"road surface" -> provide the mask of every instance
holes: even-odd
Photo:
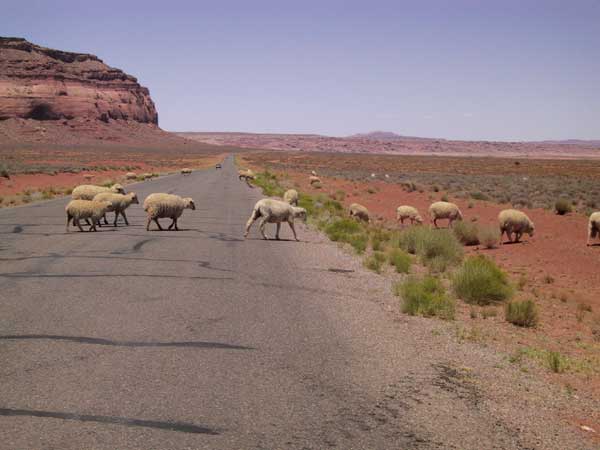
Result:
[[[167,192],[193,197],[198,209],[184,212],[178,232],[145,231],[145,217],[141,205],[133,205],[127,212],[131,226],[103,227],[98,233],[65,232],[64,198],[0,211],[0,449],[307,449],[554,448],[584,448],[576,434],[546,432],[548,426],[555,426],[551,414],[537,422],[531,418],[531,411],[504,399],[502,385],[496,389],[498,398],[490,398],[476,378],[500,364],[501,358],[466,345],[451,344],[448,328],[436,321],[399,317],[386,302],[392,302],[389,280],[361,269],[360,261],[304,227],[299,228],[300,241],[260,241],[256,224],[248,240],[242,239],[243,227],[260,192],[238,181],[230,157],[220,170],[195,171],[191,176],[174,175],[130,186],[142,199],[151,192]],[[288,227],[282,226],[282,238],[292,237]],[[528,393],[540,387],[532,381]]]

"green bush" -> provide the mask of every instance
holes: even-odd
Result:
[[[559,353],[554,351],[549,351],[546,355],[546,362],[551,371],[555,373],[562,373],[567,369],[568,365],[568,360],[563,356]]]
[[[511,301],[506,304],[505,311],[505,320],[513,324],[522,327],[534,327],[538,321],[538,312],[536,304],[531,300],[527,300],[523,301]]]
[[[488,227],[480,227],[478,233],[478,238],[481,244],[487,248],[487,249],[491,249],[497,247],[500,239],[500,233],[498,227],[486,226]]]
[[[479,230],[476,224],[468,222],[462,221],[458,221],[453,226],[452,230],[457,239],[463,244],[469,246],[477,245],[480,243],[479,238]]]
[[[276,175],[268,171],[259,173],[255,176],[254,183],[258,186],[262,188],[264,195],[269,196],[277,196],[282,197],[285,191],[278,183]]]
[[[409,273],[412,262],[410,255],[404,251],[396,248],[391,250],[388,254],[388,262],[395,267],[396,273]]]
[[[376,272],[377,273],[381,273],[383,264],[385,261],[385,254],[381,252],[375,252],[367,258],[365,258],[364,263],[365,267]]]
[[[365,252],[368,241],[368,235],[364,230],[363,226],[353,219],[345,218],[338,218],[324,227],[324,230],[327,235],[332,241],[349,243],[359,254]]]
[[[564,215],[571,212],[572,208],[571,204],[568,199],[564,198],[559,198],[555,203],[555,210],[558,215]]]
[[[444,229],[439,229],[435,230],[425,227],[411,227],[401,233],[398,239],[399,247],[411,254],[415,254],[420,257],[421,262],[431,270],[437,272],[442,272],[452,265],[461,262],[463,255],[463,251],[462,246],[451,231]]]
[[[394,288],[395,293],[403,298],[402,311],[410,315],[421,315],[426,317],[437,316],[444,319],[450,320],[454,318],[455,312],[455,302],[447,296],[443,286],[439,280],[430,276],[428,276],[421,280],[411,277],[403,283],[396,284]]]
[[[453,288],[457,296],[469,304],[487,305],[504,301],[509,299],[513,293],[513,289],[509,284],[506,274],[491,260],[483,256],[475,256],[467,259],[453,277]]]

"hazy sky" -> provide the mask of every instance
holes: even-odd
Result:
[[[386,130],[408,135],[451,138],[517,140],[576,138],[600,140],[600,0],[580,1],[398,1],[284,1],[239,0],[183,1],[174,0],[30,1],[0,0],[0,36],[19,36],[48,47],[96,54],[108,64],[125,70],[149,88],[158,108],[160,125],[167,130],[286,132],[344,135],[374,130]]]

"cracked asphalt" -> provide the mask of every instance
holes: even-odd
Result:
[[[243,227],[260,192],[239,181],[231,158],[227,158],[221,170],[207,169],[188,176],[175,175],[129,186],[141,199],[153,192],[168,192],[195,198],[196,211],[186,210],[179,222],[180,231],[146,231],[143,208],[134,204],[127,212],[131,226],[103,226],[98,233],[65,232],[64,198],[0,211],[0,449],[446,449],[595,448],[558,417],[565,399],[541,382],[505,366],[503,357],[476,345],[455,343],[450,324],[398,315],[388,279],[364,270],[359,260],[305,227],[299,227],[300,244],[292,241],[288,226],[282,225],[282,241],[262,241],[255,224],[248,240],[242,239]]]

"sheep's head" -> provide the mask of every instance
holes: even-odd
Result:
[[[458,208],[457,211],[456,220],[460,220],[461,221],[463,220],[463,216],[461,211]]]
[[[139,204],[139,202],[138,198],[136,194],[132,192],[129,195],[131,199],[131,203],[134,204]]]
[[[193,210],[195,210],[195,204],[192,198],[185,198],[183,199],[185,207],[185,208]]]
[[[116,183],[118,184],[113,185],[111,189],[112,191],[116,193],[125,194],[125,192],[124,187],[120,184]]]
[[[297,218],[301,220],[306,221],[307,217],[307,212],[305,208],[297,207],[291,207],[293,208],[293,212],[294,218]]]
[[[528,228],[526,232],[530,235],[529,236],[533,237],[534,235],[535,228],[534,223],[530,220],[529,219]]]
[[[417,214],[415,217],[415,221],[419,224],[422,224],[423,222],[423,220],[421,216]]]

